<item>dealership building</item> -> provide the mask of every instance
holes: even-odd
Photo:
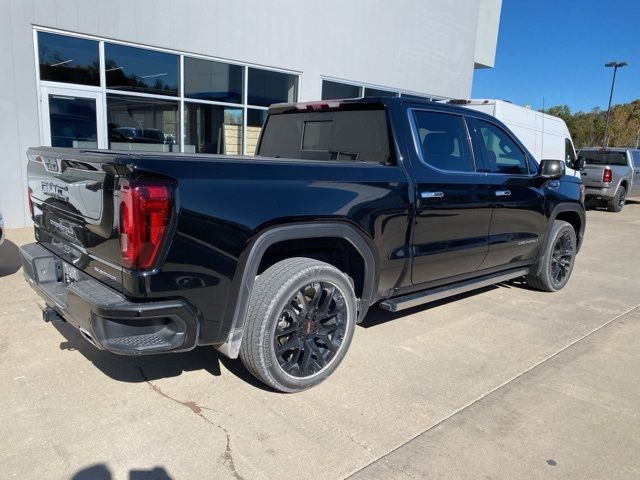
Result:
[[[318,1],[270,0],[182,0],[6,0],[0,22],[0,134],[2,149],[0,184],[0,209],[9,228],[30,225],[26,184],[26,149],[37,145],[141,151],[252,155],[270,103],[386,95],[441,99],[470,97],[474,70],[493,66],[502,0],[330,0]]]

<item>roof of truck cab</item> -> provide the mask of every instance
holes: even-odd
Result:
[[[430,106],[445,111],[450,111],[469,115],[469,110],[456,105],[452,105],[441,101],[435,101],[424,99],[401,97],[380,96],[378,97],[365,97],[342,99],[333,99],[302,102],[295,102],[274,104],[269,107],[268,114],[277,114],[310,111],[304,107],[310,105],[329,105],[329,110],[336,109],[349,105],[354,106],[365,106],[376,107],[393,105],[394,104],[401,105],[405,104]],[[485,115],[489,118],[493,118],[481,112],[476,112],[480,115]]]

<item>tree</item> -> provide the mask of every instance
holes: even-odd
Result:
[[[589,112],[580,112],[572,113],[567,105],[557,105],[547,109],[543,112],[563,119],[568,126],[576,148],[602,145],[605,132],[606,112],[596,107]],[[610,147],[635,147],[640,138],[640,98],[629,103],[612,106],[610,121]]]

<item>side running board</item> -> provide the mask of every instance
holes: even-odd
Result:
[[[398,297],[385,300],[380,303],[381,308],[388,311],[395,312],[456,295],[477,289],[489,286],[529,274],[529,268],[520,268],[451,284]]]

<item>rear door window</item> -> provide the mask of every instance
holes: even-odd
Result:
[[[375,110],[344,110],[321,112],[287,113],[270,115],[265,126],[258,155],[269,157],[315,160],[364,162],[381,164],[392,163],[392,157],[385,109]]]
[[[462,116],[428,111],[416,110],[414,115],[419,144],[424,162],[431,166],[441,170],[461,172],[475,172],[474,160],[470,148],[466,127]]]

